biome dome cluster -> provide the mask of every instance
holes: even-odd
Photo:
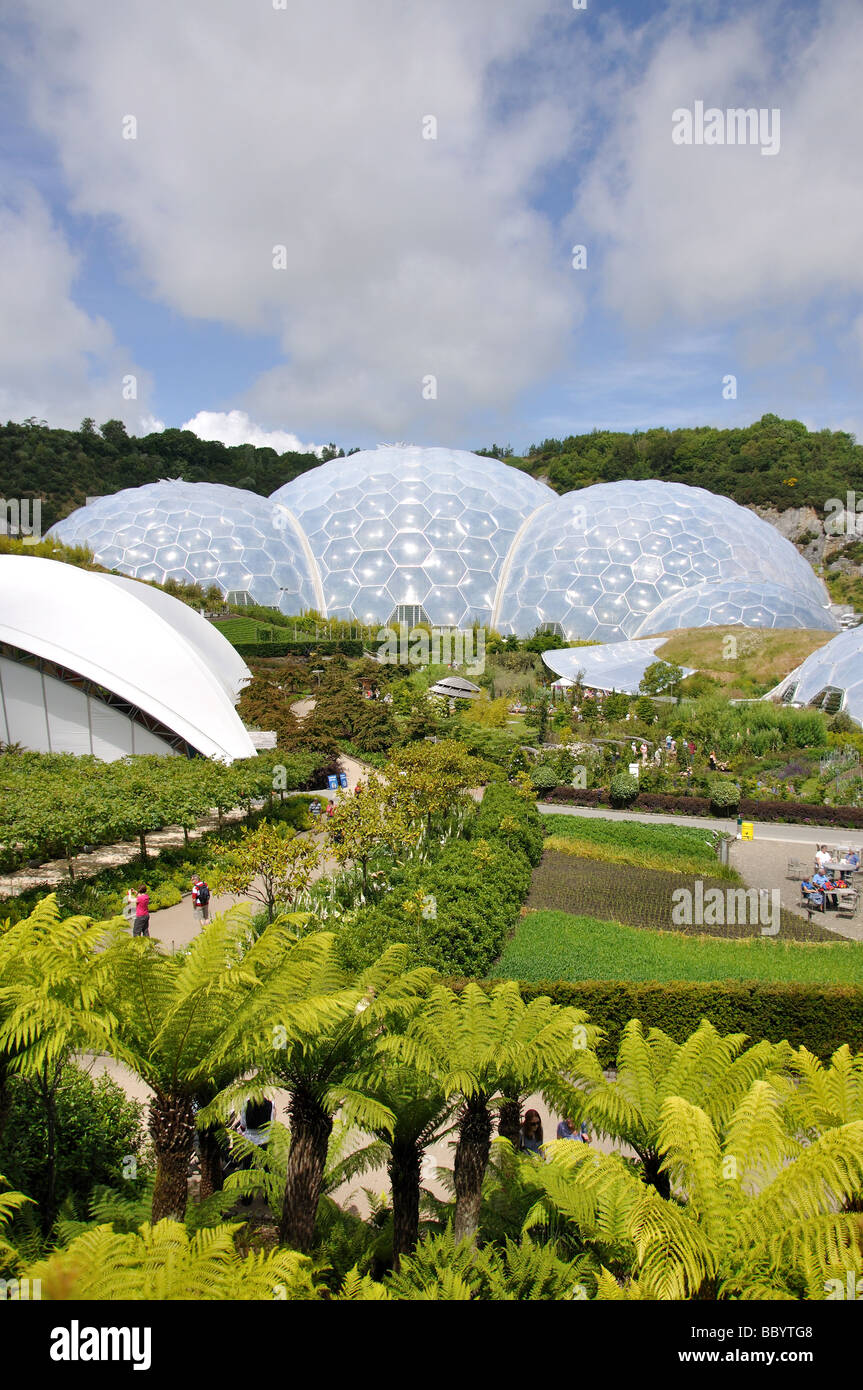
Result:
[[[510,464],[464,451],[398,445],[363,451],[319,465],[276,490],[269,499],[223,485],[165,480],[98,499],[54,526],[49,534],[66,543],[88,546],[100,564],[139,578],[195,582],[294,614],[313,608],[326,615],[380,624],[425,621],[440,627],[466,627],[476,623],[524,637],[545,626],[572,640],[618,641],[680,626],[742,622],[747,625],[836,629],[823,584],[787,539],[748,509],[700,488],[652,480],[599,484],[562,496]]]

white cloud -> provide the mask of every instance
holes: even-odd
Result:
[[[294,434],[279,430],[267,430],[254,423],[245,411],[233,410],[229,412],[215,412],[201,411],[180,427],[185,430],[190,430],[203,440],[220,441],[227,446],[246,444],[275,449],[278,453],[295,452],[319,453],[323,446],[304,443]]]
[[[257,418],[301,422],[312,433],[453,438],[478,411],[502,408],[560,364],[583,292],[546,220],[530,208],[537,181],[572,145],[580,96],[577,73],[560,101],[546,95],[539,81],[530,107],[506,117],[497,103],[515,92],[499,74],[529,48],[536,24],[560,12],[559,1],[437,0],[432,6],[382,0],[294,0],[286,10],[225,0],[127,0],[119,23],[114,0],[35,0],[28,12],[35,33],[31,58],[21,59],[38,127],[55,140],[76,211],[111,219],[152,294],[182,314],[276,336],[285,358],[261,377],[241,403]],[[437,401],[423,400],[421,379],[430,373],[438,379]],[[422,120],[431,114],[438,120],[438,140],[422,139]],[[122,139],[122,120],[131,114],[137,120],[137,139]],[[286,269],[273,269],[273,246],[286,246]]]
[[[759,17],[729,20],[706,33],[687,29],[683,13],[648,57],[643,75],[621,98],[609,135],[580,194],[574,226],[588,222],[606,247],[603,266],[605,300],[631,325],[645,330],[670,316],[679,323],[723,325],[742,315],[757,333],[761,315],[775,311],[782,316],[781,332],[802,318],[827,295],[840,301],[863,290],[860,228],[863,223],[863,110],[855,98],[863,56],[863,10],[850,0],[840,0],[807,17],[805,31],[771,6]],[[756,146],[674,146],[671,136],[673,110],[692,107],[697,98],[712,106],[781,109],[781,150],[767,159]]]
[[[53,427],[77,428],[86,415],[100,423],[110,418],[123,418],[128,424],[136,422],[150,381],[131,361],[127,352],[116,344],[110,325],[102,318],[89,316],[74,302],[73,287],[79,263],[42,199],[35,191],[14,191],[0,208],[0,418],[19,421],[34,416],[47,419]],[[128,392],[133,377],[138,399],[124,399],[124,382]]]

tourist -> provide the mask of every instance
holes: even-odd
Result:
[[[646,743],[642,742],[640,746],[641,759],[642,764],[646,764],[647,760],[648,751],[648,747]]]
[[[859,867],[860,861],[859,855],[855,850],[850,850],[846,857],[846,866],[850,869],[855,870]]]
[[[670,756],[673,760],[677,760],[677,744],[676,740],[672,738],[670,749]]]
[[[310,803],[309,808],[309,812],[315,819],[317,821],[321,813],[321,804],[317,799],[313,799]]]
[[[824,845],[818,845],[816,850],[815,859],[816,868],[822,872],[830,861],[830,856]]]
[[[665,737],[665,741],[666,751],[670,753],[672,746],[672,742],[673,742],[671,734],[667,733]]]
[[[557,1140],[576,1140],[586,1143],[590,1142],[586,1123],[580,1123],[571,1117],[560,1120],[557,1128]]]
[[[136,900],[136,910],[132,936],[149,936],[150,906],[149,894],[146,885],[140,885]]]
[[[806,880],[801,883],[801,891],[804,899],[810,908],[823,911],[825,900],[824,895],[820,888],[815,884],[814,879],[811,881]]]
[[[327,820],[330,820],[333,816],[335,812],[335,804],[334,800],[330,799],[327,801],[326,814]]]
[[[717,762],[715,752],[711,749],[709,756],[709,766],[712,771],[716,771],[717,766]]]
[[[653,755],[653,762],[657,768],[661,766],[662,758],[662,753],[661,748],[658,744]]]
[[[541,1119],[537,1111],[530,1108],[525,1114],[523,1122],[520,1128],[519,1142],[518,1147],[520,1151],[542,1155],[543,1133]]]
[[[210,891],[209,886],[196,874],[192,879],[192,896],[193,912],[196,918],[205,924],[209,919],[209,909]]]

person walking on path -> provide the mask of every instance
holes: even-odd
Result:
[[[196,918],[205,923],[209,921],[209,910],[210,890],[208,885],[198,876],[194,876],[192,880],[192,897],[193,911]]]
[[[133,936],[149,936],[150,906],[149,896],[146,885],[140,885],[136,900],[136,913],[133,928]]]

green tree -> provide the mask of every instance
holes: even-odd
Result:
[[[404,1032],[382,1037],[380,1047],[420,1073],[435,1078],[445,1097],[460,1099],[454,1178],[456,1197],[454,1239],[476,1238],[482,1194],[482,1186],[490,1151],[493,1111],[503,1087],[510,1106],[534,1083],[544,1088],[573,1057],[574,1037],[580,1041],[585,1016],[581,1011],[552,1005],[545,996],[525,1004],[514,981],[495,985],[489,993],[471,981],[460,994],[442,985],[434,986],[425,1005],[410,1019]]]
[[[289,909],[297,897],[308,887],[320,858],[319,850],[313,841],[284,824],[262,821],[253,829],[243,825],[239,840],[211,843],[211,853],[215,864],[211,886],[216,893],[231,893],[258,901],[266,908],[268,921],[273,922],[278,903]]]
[[[656,696],[664,694],[678,695],[681,682],[683,678],[683,669],[675,663],[658,660],[652,663],[646,668],[639,684],[639,693],[648,696]]]
[[[662,1197],[671,1197],[670,1177],[660,1136],[660,1117],[665,1099],[675,1095],[703,1108],[720,1133],[756,1079],[776,1077],[791,1054],[788,1045],[763,1041],[746,1048],[746,1034],[721,1035],[706,1018],[684,1043],[678,1043],[656,1027],[645,1035],[639,1019],[632,1019],[623,1030],[613,1079],[608,1079],[594,1052],[586,1049],[575,1054],[569,1080],[557,1083],[554,1094],[559,1111],[586,1121],[599,1134],[631,1147],[638,1157],[644,1182],[655,1187]]]
[[[227,1116],[242,1095],[261,1096],[274,1087],[290,1091],[289,1109],[291,1141],[280,1227],[280,1239],[298,1250],[308,1251],[312,1245],[334,1115],[343,1106],[347,1117],[367,1132],[392,1130],[393,1112],[363,1089],[362,1069],[380,1033],[392,1021],[404,1021],[418,1008],[434,974],[428,968],[404,972],[405,949],[393,946],[371,967],[354,978],[339,966],[332,934],[314,933],[292,942],[278,935],[278,924],[264,932],[257,945],[264,951],[278,949],[278,964],[265,989],[249,996],[222,1034],[219,1057],[232,1060],[246,1080],[226,1090],[201,1114],[204,1123]]]
[[[830,1130],[807,1147],[795,1142],[782,1121],[782,1094],[766,1080],[755,1080],[719,1124],[703,1108],[672,1092],[662,1100],[655,1125],[665,1184],[679,1200],[664,1200],[654,1184],[646,1187],[621,1156],[561,1140],[552,1147],[551,1161],[536,1172],[546,1194],[526,1218],[525,1229],[540,1227],[550,1214],[567,1219],[575,1235],[599,1258],[598,1297],[664,1299],[821,1299],[831,1277],[845,1283],[846,1271],[863,1271],[857,1215],[836,1208],[860,1188],[863,1177],[863,1121]]]

